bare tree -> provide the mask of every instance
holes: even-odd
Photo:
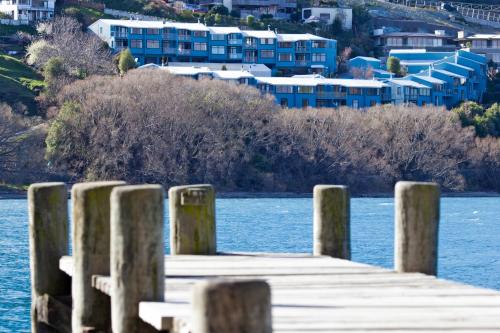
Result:
[[[75,77],[83,77],[95,74],[107,74],[114,73],[116,70],[112,60],[111,52],[105,44],[98,38],[95,35],[82,31],[82,25],[75,19],[70,17],[58,16],[53,21],[40,23],[38,26],[39,37],[34,40],[28,47],[27,56],[28,63],[42,69],[51,58],[61,58],[68,72]]]
[[[47,140],[47,156],[54,167],[68,172],[77,179],[125,179],[131,182],[157,182],[167,185],[202,182],[214,183],[222,190],[308,191],[317,183],[340,183],[349,185],[354,192],[365,192],[368,188],[380,192],[391,191],[395,182],[402,179],[440,182],[445,189],[460,190],[473,187],[472,181],[492,187],[493,181],[480,181],[481,175],[476,171],[470,178],[468,171],[478,167],[488,171],[498,167],[498,142],[476,143],[472,128],[462,128],[457,117],[443,109],[402,105],[377,107],[362,111],[347,108],[298,110],[278,108],[272,98],[251,87],[210,80],[197,81],[173,76],[163,71],[132,70],[123,77],[93,77],[68,85],[59,95],[60,111],[51,126]],[[474,160],[491,161],[483,164],[474,164]]]
[[[338,71],[339,73],[343,73],[347,72],[348,68],[348,61],[350,58],[352,53],[352,49],[351,47],[347,47],[342,50],[342,51],[337,57],[337,61]]]
[[[10,172],[15,169],[16,155],[17,150],[22,143],[24,138],[23,135],[24,127],[19,116],[13,113],[11,108],[6,104],[0,104],[0,173]]]

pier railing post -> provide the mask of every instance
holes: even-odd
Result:
[[[244,333],[248,332],[257,333],[272,333],[271,290],[269,285],[265,281],[259,280],[242,281],[230,280],[210,280],[197,283],[193,288],[192,297],[192,322],[193,328],[192,333]]]
[[[171,255],[184,254],[189,254],[210,255],[216,253],[216,231],[215,208],[215,191],[213,186],[209,185],[193,185],[189,186],[180,186],[170,188],[169,193],[170,237],[171,251]]]
[[[67,295],[71,294],[71,278],[59,270],[59,261],[61,257],[68,254],[68,213],[67,209],[68,199],[67,190],[64,183],[40,183],[31,185],[28,191],[29,213],[29,232],[30,262],[32,298],[31,315],[31,332],[35,333],[43,331],[39,328],[37,309],[37,299],[45,294],[53,296]]]
[[[313,249],[314,255],[325,255],[345,259],[350,259],[350,195],[346,186],[326,185],[318,185],[314,187],[313,199],[314,203],[314,219],[313,236],[314,240]]]
[[[165,277],[164,268],[164,236],[163,232],[164,196],[163,187],[156,185],[120,186],[112,191],[111,202],[111,285],[112,331],[117,333],[124,332],[129,333],[146,332],[152,329],[139,319],[139,301],[163,301]]]
[[[79,333],[91,330],[108,330],[111,326],[110,298],[92,287],[92,275],[110,275],[110,197],[112,189],[126,183],[118,181],[110,182],[92,182],[75,184],[72,189],[73,225],[73,247],[74,269],[72,288],[73,305],[72,320],[72,329],[74,333]]]
[[[395,270],[399,272],[418,272],[430,275],[436,275],[437,268],[438,229],[440,210],[440,192],[439,187],[436,183],[408,182],[405,181],[396,183],[395,192]]]

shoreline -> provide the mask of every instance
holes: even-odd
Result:
[[[286,192],[221,192],[217,194],[217,198],[226,199],[281,199],[304,198],[312,198],[312,193]],[[477,191],[473,192],[444,192],[440,194],[442,198],[450,197],[455,198],[500,197],[500,193],[496,192],[484,192]],[[13,191],[5,190],[0,190],[0,200],[27,200],[27,191],[11,190]],[[394,198],[394,193],[366,193],[364,194],[355,194],[351,195],[351,198]],[[68,198],[70,198],[70,193],[68,193]]]

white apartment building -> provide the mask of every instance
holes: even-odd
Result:
[[[23,21],[28,22],[48,20],[52,19],[54,16],[55,0],[0,0],[0,12],[9,15],[11,20],[18,21]]]
[[[302,8],[302,18],[306,23],[311,22],[323,22],[327,24],[332,24],[337,17],[341,21],[343,30],[348,30],[352,29],[352,20],[353,16],[352,12],[352,8],[342,8],[320,7],[312,7],[308,8]]]
[[[463,32],[458,32],[458,38],[464,47],[470,48],[471,52],[481,54],[486,56],[488,60],[491,60],[500,66],[500,34],[477,34],[468,36]]]

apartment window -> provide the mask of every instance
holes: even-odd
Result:
[[[288,99],[286,98],[282,98],[280,101],[280,102],[281,107],[285,107],[284,108],[288,107]]]
[[[212,34],[211,36],[211,40],[217,41],[221,41],[225,40],[225,35],[223,34]]]
[[[256,39],[251,37],[247,37],[246,39],[245,37],[245,42],[246,46],[253,47],[257,46],[256,45]]]
[[[205,43],[201,43],[195,42],[194,45],[194,50],[197,51],[207,51],[207,44]]]
[[[500,63],[500,54],[493,54],[492,57],[492,61],[498,63]]]
[[[424,88],[420,89],[420,95],[425,96],[430,96],[430,89],[429,89]]]
[[[103,32],[103,27],[99,27],[99,31],[101,35]]]
[[[291,42],[279,42],[279,48],[291,48],[293,47],[293,43]]]
[[[140,28],[131,28],[131,34],[142,34],[142,29]]]
[[[492,48],[499,49],[500,49],[500,40],[492,40]]]
[[[159,29],[155,28],[150,28],[146,29],[146,34],[151,35],[158,35],[159,33]]]
[[[261,58],[274,58],[274,51],[272,50],[261,50]]]
[[[298,90],[297,91],[298,93],[307,94],[312,94],[313,92],[313,87],[309,86],[298,86]]]
[[[278,56],[279,61],[292,61],[292,54],[290,53],[279,53]]]
[[[312,61],[315,62],[325,62],[326,60],[326,53],[313,53],[312,56]]]
[[[276,86],[276,93],[281,93],[292,94],[293,92],[293,86],[287,86],[280,85]]]
[[[378,95],[378,89],[374,88],[367,88],[366,91],[366,95],[370,96],[374,96]]]
[[[312,47],[315,48],[326,48],[326,41],[313,41],[312,43]]]
[[[147,40],[147,48],[152,49],[160,48],[160,44],[159,40]]]
[[[349,88],[349,95],[361,95],[361,88]]]
[[[329,21],[331,17],[329,13],[320,13],[320,20],[323,21],[327,22]]]
[[[261,44],[264,45],[273,45],[274,43],[274,39],[270,38],[261,38],[260,41]]]
[[[402,38],[388,37],[386,43],[387,46],[401,46],[403,45]]]
[[[225,54],[225,47],[223,46],[212,46],[212,52],[210,53],[214,54],[218,54],[222,55]]]
[[[472,45],[473,48],[487,48],[487,40],[473,40]]]
[[[206,31],[194,31],[193,33],[194,37],[206,37],[207,35]]]
[[[132,39],[131,42],[131,48],[140,48],[144,47],[142,45],[142,40],[134,39]]]
[[[397,95],[401,95],[402,94],[402,90],[401,87],[397,87]]]

